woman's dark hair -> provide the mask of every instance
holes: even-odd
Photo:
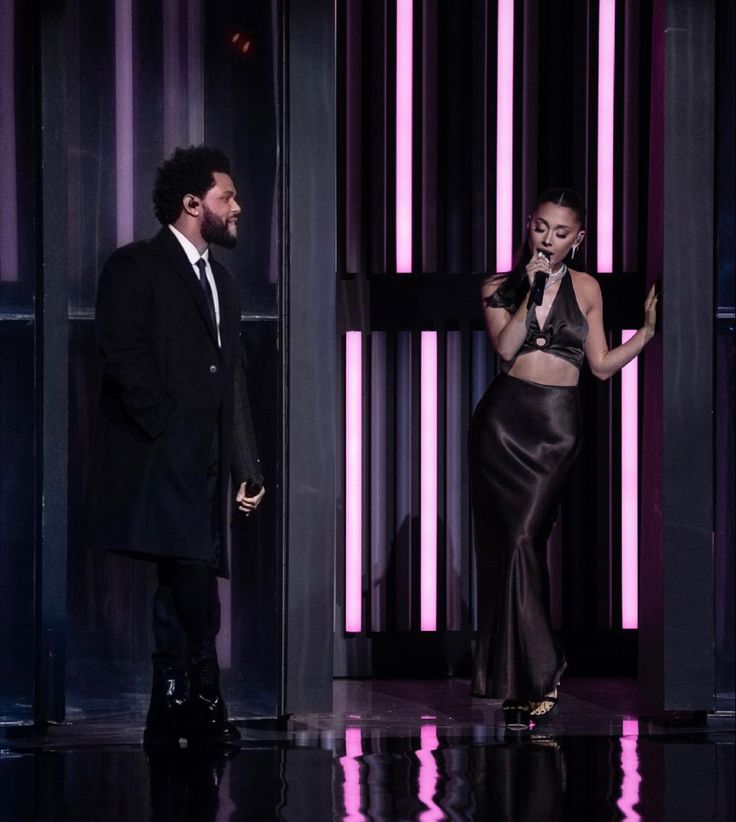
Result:
[[[176,221],[182,211],[182,199],[188,193],[202,198],[214,184],[214,172],[230,174],[230,161],[221,150],[202,145],[185,148],[177,148],[172,155],[158,168],[153,191],[154,214],[162,225],[167,225]]]
[[[538,198],[532,212],[536,211],[538,207],[545,203],[551,203],[555,205],[568,208],[574,212],[582,229],[585,227],[586,215],[586,210],[584,202],[578,193],[570,188],[559,187],[549,189],[542,193]]]

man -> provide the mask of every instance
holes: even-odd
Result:
[[[236,285],[228,271],[213,258],[211,245],[235,246],[240,209],[228,159],[218,150],[200,146],[177,150],[158,170],[153,196],[155,213],[163,227],[153,239],[124,246],[110,256],[100,277],[97,299],[97,331],[102,370],[99,416],[87,503],[87,535],[92,546],[157,563],[158,586],[154,598],[153,687],[144,740],[152,745],[186,739],[225,742],[239,738],[221,697],[215,642],[221,620],[216,577],[229,575],[225,542],[229,513],[228,489],[232,478],[237,508],[247,516],[256,510],[264,494],[252,429],[239,336],[240,310]]]

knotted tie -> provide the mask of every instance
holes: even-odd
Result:
[[[199,258],[195,264],[199,271],[199,275],[200,283],[203,289],[213,328],[217,330],[217,325],[215,308],[213,294],[206,273],[206,262],[203,258]]]

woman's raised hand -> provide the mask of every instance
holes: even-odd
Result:
[[[540,252],[536,252],[532,257],[526,267],[526,271],[531,285],[533,286],[535,274],[540,271],[549,274],[551,271],[550,261],[545,255]]]
[[[643,328],[647,334],[648,338],[653,337],[656,329],[657,311],[657,304],[658,296],[654,283],[650,289],[646,298],[644,306],[645,315],[645,319]]]

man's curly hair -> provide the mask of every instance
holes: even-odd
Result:
[[[153,191],[154,214],[162,225],[167,225],[177,221],[182,209],[182,199],[187,193],[203,198],[207,191],[214,186],[214,172],[230,174],[230,161],[221,150],[203,145],[177,148],[171,156],[158,168]]]

